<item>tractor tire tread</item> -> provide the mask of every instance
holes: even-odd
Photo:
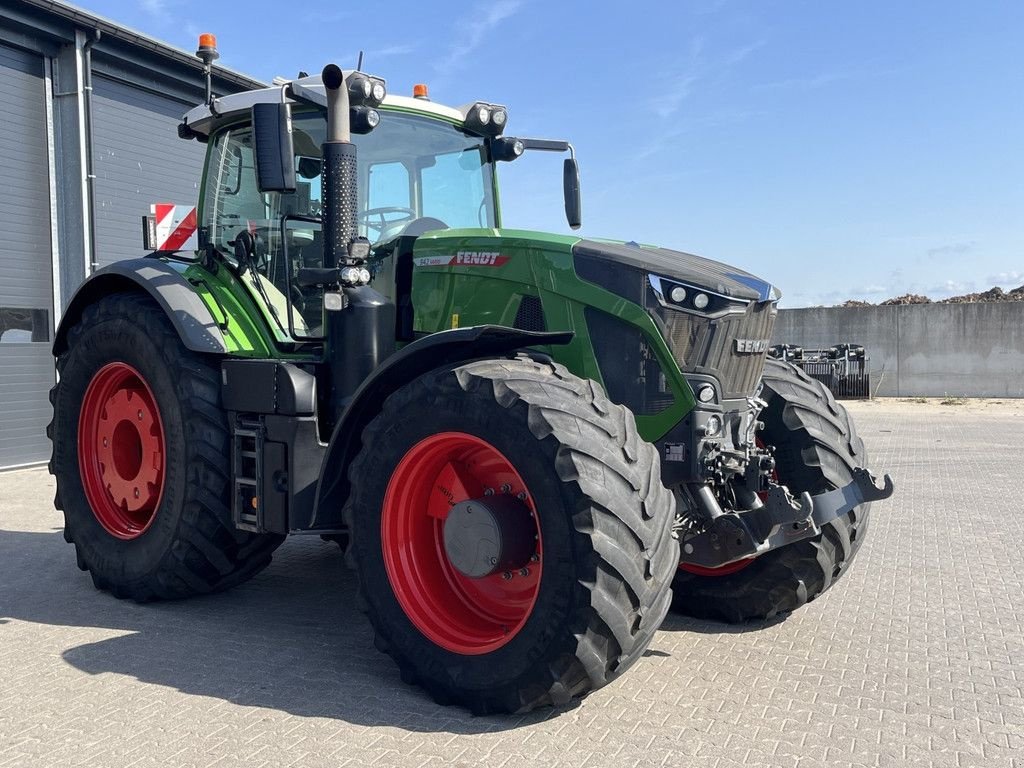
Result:
[[[97,571],[102,567],[90,561],[87,551],[75,539],[74,522],[66,507],[65,479],[58,470],[59,441],[76,442],[77,425],[59,423],[57,406],[61,398],[61,375],[49,393],[54,415],[46,430],[54,445],[49,467],[57,482],[55,507],[65,512],[64,538],[75,546],[78,566],[91,572],[95,585],[119,598],[145,602],[156,599],[175,599],[223,590],[245,581],[270,563],[271,555],[284,538],[274,534],[253,534],[235,529],[231,521],[230,498],[229,430],[226,415],[219,402],[220,373],[216,361],[186,350],[162,309],[142,293],[118,293],[86,308],[79,322],[69,330],[67,349],[57,359],[57,371],[63,375],[73,350],[86,334],[105,323],[131,322],[151,338],[167,363],[174,366],[177,406],[184,411],[186,451],[185,479],[187,487],[173,542],[146,575],[119,583]]]
[[[671,572],[678,561],[678,546],[671,533],[674,499],[661,482],[657,448],[639,438],[632,413],[610,401],[598,385],[577,378],[561,365],[518,358],[479,361],[429,374],[390,395],[381,412],[401,412],[413,403],[469,396],[488,397],[505,409],[521,409],[522,419],[539,444],[549,443],[556,457],[554,467],[561,482],[574,487],[580,502],[569,523],[591,543],[584,570],[593,576],[578,580],[583,590],[574,607],[573,626],[552,626],[549,632],[559,634],[564,653],[547,665],[544,680],[516,681],[499,690],[465,692],[415,674],[395,644],[378,635],[377,647],[392,655],[404,676],[417,679],[439,703],[457,702],[477,714],[505,711],[524,712],[539,706],[558,706],[610,682],[642,654],[671,606]],[[385,422],[378,416],[364,431],[362,444],[371,446]],[[354,484],[366,470],[364,451],[353,462],[348,473]],[[345,506],[346,523],[352,531],[358,506],[352,497]],[[370,600],[362,593],[360,600],[374,619]],[[347,562],[356,566],[350,545]]]

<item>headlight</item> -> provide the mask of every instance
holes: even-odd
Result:
[[[706,294],[702,293],[698,293],[693,300],[694,307],[698,309],[704,309],[708,306],[709,302],[709,298]]]

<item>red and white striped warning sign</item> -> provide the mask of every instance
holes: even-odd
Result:
[[[159,251],[172,251],[187,250],[186,245],[196,232],[197,226],[196,208],[192,206],[176,205],[168,203],[157,203],[150,206],[154,224],[154,237],[151,247]]]

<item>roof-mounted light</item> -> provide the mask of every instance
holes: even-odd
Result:
[[[347,77],[348,83],[350,103],[355,106],[379,107],[386,96],[386,86],[384,80],[357,72]]]
[[[477,102],[467,107],[463,107],[460,111],[464,114],[465,129],[471,132],[483,135],[497,136],[502,133],[507,123],[508,117],[507,109],[501,105],[496,105],[483,102]]]

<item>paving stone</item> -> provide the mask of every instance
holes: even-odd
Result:
[[[371,631],[355,607],[355,584],[336,545],[297,536],[283,546],[266,572],[228,593],[185,601],[141,606],[95,591],[61,536],[62,516],[52,509],[53,481],[42,468],[0,473],[0,766],[318,766],[564,766],[596,768],[603,766],[896,766],[1024,768],[1024,501],[1020,493],[1024,416],[1019,403],[962,406],[879,401],[850,404],[874,465],[897,480],[897,496],[875,507],[866,543],[849,573],[825,596],[781,621],[734,627],[670,616],[649,652],[627,675],[572,708],[513,717],[473,717],[462,710],[437,706],[417,689],[403,685],[391,661],[373,649]]]

